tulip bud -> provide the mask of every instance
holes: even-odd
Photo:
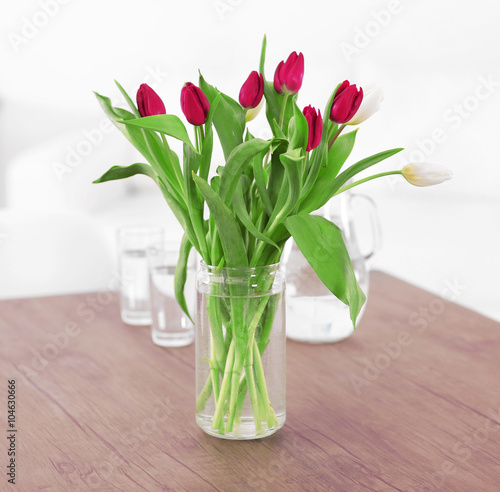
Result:
[[[190,82],[187,82],[181,90],[181,108],[185,116],[189,123],[195,126],[199,126],[205,123],[210,107],[209,101],[201,89]]]
[[[256,108],[259,104],[263,96],[264,90],[264,84],[263,75],[258,73],[257,71],[252,71],[249,76],[245,82],[242,86],[239,95],[239,101],[242,107],[246,109],[251,108]]]
[[[418,163],[412,163],[408,164],[401,169],[401,173],[410,184],[421,187],[439,184],[447,180],[452,178],[453,174],[451,170],[439,164],[425,163],[422,162]]]
[[[365,88],[363,94],[363,98],[360,106],[354,117],[347,122],[348,125],[357,125],[363,122],[379,110],[382,101],[385,93],[381,87],[372,84]]]
[[[353,118],[360,106],[363,99],[363,91],[360,87],[359,91],[354,84],[351,85],[348,80],[345,80],[339,87],[336,92],[330,113],[330,120],[337,123],[345,123]]]
[[[302,53],[298,54],[296,52],[292,52],[289,56],[286,62],[282,61],[279,64],[275,72],[274,79],[274,87],[277,92],[281,94],[295,94],[300,90],[302,83],[304,72],[304,58]]]
[[[146,84],[141,84],[137,92],[136,98],[137,104],[141,117],[163,114],[166,114],[165,106],[161,99],[155,91],[150,87]]]
[[[308,137],[308,142],[306,150],[310,151],[317,147],[321,140],[323,128],[323,123],[320,111],[315,112],[317,110],[310,105],[304,108],[303,113],[307,121],[308,125],[309,132]]]

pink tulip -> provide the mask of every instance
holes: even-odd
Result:
[[[140,115],[143,117],[162,114],[166,114],[165,106],[161,99],[155,91],[150,87],[146,84],[141,84],[137,92],[136,99]]]
[[[247,109],[250,108],[256,108],[259,104],[262,99],[264,91],[264,84],[263,75],[258,73],[257,71],[252,71],[249,76],[245,82],[242,86],[239,95],[239,101],[242,107]]]
[[[279,64],[275,72],[274,79],[274,87],[277,92],[281,94],[295,94],[300,90],[302,83],[304,72],[304,58],[302,53],[298,54],[296,52],[292,52],[289,56],[286,62],[282,61]]]
[[[190,124],[197,126],[203,125],[205,123],[210,107],[208,99],[200,88],[189,82],[187,82],[182,89],[181,94],[181,108],[186,118]]]
[[[318,111],[310,105],[304,108],[303,113],[307,121],[309,130],[308,138],[308,142],[306,150],[310,151],[317,147],[321,140],[323,128],[323,123],[320,111]]]
[[[348,80],[345,80],[339,87],[336,92],[330,113],[330,120],[337,123],[346,123],[353,117],[359,108],[363,99],[363,92],[362,87],[358,90],[354,84],[351,85]]]

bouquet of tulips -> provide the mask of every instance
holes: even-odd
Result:
[[[346,126],[362,123],[376,111],[381,98],[377,90],[367,94],[346,80],[334,88],[323,113],[308,104],[302,111],[296,103],[304,74],[304,56],[295,52],[277,66],[273,81],[266,80],[264,71],[266,42],[264,37],[259,70],[251,72],[241,89],[238,102],[211,85],[200,75],[198,85],[187,82],[181,90],[181,107],[185,117],[194,130],[194,143],[182,121],[176,115],[168,114],[160,97],[144,83],[139,87],[135,104],[122,87],[117,85],[131,109],[114,108],[109,98],[96,94],[107,115],[144,157],[147,163],[137,163],[124,167],[114,166],[95,182],[104,182],[144,173],[156,182],[184,231],[175,279],[177,299],[181,307],[188,312],[183,292],[189,251],[194,247],[206,264],[212,267],[256,267],[278,263],[285,243],[291,236],[318,276],[334,295],[349,306],[351,318],[354,322],[366,298],[358,285],[340,229],[328,220],[312,213],[326,204],[331,198],[364,181],[389,174],[401,174],[415,185],[433,184],[449,177],[444,169],[414,165],[395,171],[378,174],[353,182],[355,175],[403,150],[399,148],[381,152],[344,168],[355,142],[357,130],[342,134]],[[212,374],[197,400],[197,410],[202,409],[212,393],[217,404],[212,428],[229,432],[238,416],[238,402],[242,393],[249,392],[266,399],[265,382],[241,371],[249,353],[259,358],[266,347],[266,340],[253,340],[254,336],[267,337],[265,330],[254,330],[250,336],[248,323],[236,317],[242,306],[230,305],[234,316],[229,324],[215,315],[221,307],[214,302],[208,306],[214,345],[213,358],[209,362]],[[264,105],[272,136],[269,140],[255,138],[247,125]],[[215,130],[221,145],[226,163],[215,168],[211,165]],[[274,417],[268,401],[255,403],[255,412],[272,427]],[[272,303],[266,306],[255,305],[254,325],[271,316]],[[183,143],[182,162],[169,145],[170,137]]]

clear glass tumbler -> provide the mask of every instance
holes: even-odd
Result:
[[[164,241],[148,248],[148,255],[152,321],[151,330],[153,342],[157,345],[165,347],[179,347],[191,344],[194,339],[194,326],[191,320],[179,306],[175,296],[174,278],[179,254],[179,242]],[[184,291],[188,308],[191,312],[194,304],[194,292],[195,260],[192,254],[188,260],[186,282]]]
[[[130,325],[143,326],[148,326],[152,323],[150,299],[148,271],[147,249],[153,244],[160,242],[164,236],[164,231],[161,227],[147,226],[127,226],[119,229],[117,234],[120,278],[120,294],[121,316],[123,322]]]

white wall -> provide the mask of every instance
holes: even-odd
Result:
[[[0,206],[38,210],[73,209],[99,219],[105,228],[130,219],[129,194],[147,190],[154,211],[144,210],[144,216],[171,219],[160,198],[140,177],[133,183],[114,183],[90,190],[87,184],[109,165],[131,163],[135,154],[116,133],[102,131],[89,152],[63,180],[55,180],[53,163],[66,160],[73,149],[103,124],[103,117],[92,93],[92,89],[120,100],[113,81],[116,77],[131,93],[145,80],[160,93],[169,112],[180,114],[179,95],[183,82],[196,81],[198,67],[209,81],[236,97],[246,75],[257,66],[262,35],[268,33],[267,76],[271,77],[277,63],[295,49],[305,53],[306,73],[299,103],[323,107],[331,89],[345,78],[361,84],[376,80],[387,91],[382,111],[362,126],[353,160],[392,147],[406,146],[407,151],[379,166],[380,171],[398,168],[410,159],[440,162],[454,169],[455,179],[436,188],[416,189],[396,180],[373,182],[362,190],[377,201],[384,237],[383,249],[371,264],[440,294],[450,284],[459,284],[457,301],[500,319],[500,300],[495,280],[499,274],[500,218],[498,137],[500,108],[499,7],[493,0],[431,1],[390,0],[353,2],[281,0],[277,1],[219,0],[181,2],[116,0],[82,2],[67,0],[27,0],[3,6],[0,18],[0,54],[3,70],[0,79]],[[41,175],[22,189],[6,190],[6,181],[16,176]],[[261,117],[253,123],[254,133],[264,132],[265,119]],[[80,198],[78,183],[84,183]],[[142,215],[136,210],[134,220]]]

